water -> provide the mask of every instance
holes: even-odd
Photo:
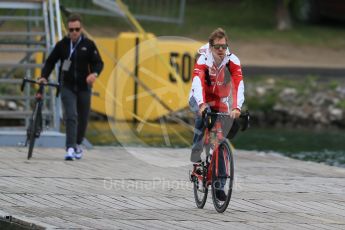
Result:
[[[302,160],[321,162],[331,165],[345,167],[345,136],[344,131],[338,130],[326,130],[292,129],[254,128],[252,127],[246,131],[239,133],[232,142],[236,148],[240,149],[270,152],[278,152],[286,156]],[[87,137],[93,144],[98,145],[154,146],[159,147],[190,147],[193,134],[191,126],[178,124],[162,123],[149,124],[147,125],[119,122],[110,124],[106,121],[91,121],[89,127]]]
[[[251,128],[251,129],[243,133],[243,135],[238,135],[233,142],[237,148],[241,149],[278,152],[286,156],[302,160],[321,162],[331,165],[345,167],[345,136],[344,131],[338,130],[321,130],[299,129],[283,129]]]

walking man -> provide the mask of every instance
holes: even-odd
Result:
[[[64,110],[64,118],[66,130],[66,151],[65,160],[81,159],[83,152],[81,145],[84,138],[87,126],[91,102],[91,88],[97,77],[101,72],[103,68],[103,62],[96,46],[94,42],[86,37],[82,32],[82,25],[80,16],[73,14],[68,19],[68,35],[57,43],[45,62],[39,82],[46,82],[56,63],[60,61],[59,81],[61,85],[61,97]]]

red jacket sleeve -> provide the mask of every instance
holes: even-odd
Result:
[[[231,74],[232,88],[232,99],[233,97],[232,104],[232,109],[241,109],[244,98],[243,78],[241,66],[239,61],[237,57],[235,55],[235,58],[230,59],[229,64],[228,62],[230,72]]]

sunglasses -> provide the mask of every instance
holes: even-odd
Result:
[[[218,49],[223,48],[221,49],[225,49],[229,46],[226,44],[217,44],[213,45],[214,48],[218,50]]]
[[[73,32],[74,31],[79,32],[81,28],[77,28],[79,27],[75,28],[69,28],[69,32]]]

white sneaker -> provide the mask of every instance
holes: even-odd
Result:
[[[83,150],[81,146],[82,145],[77,145],[76,149],[75,150],[74,157],[79,160],[80,159],[81,159],[83,154]]]
[[[68,161],[73,161],[74,159],[74,155],[75,153],[74,148],[70,148],[72,147],[68,148],[67,152],[65,156],[65,160]]]

